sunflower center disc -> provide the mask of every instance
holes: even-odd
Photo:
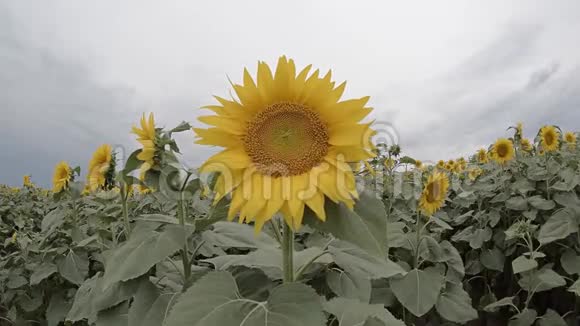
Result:
[[[505,157],[508,153],[508,149],[507,145],[503,144],[499,144],[497,149],[497,153],[499,157]]]
[[[428,203],[432,203],[436,201],[438,199],[440,190],[439,184],[437,182],[433,182],[428,184],[427,185],[427,194],[426,199]]]
[[[281,102],[269,106],[255,117],[248,125],[246,134],[244,138],[244,145],[247,153],[259,171],[266,175],[277,176],[286,176],[299,175],[308,171],[319,164],[328,152],[328,130],[317,113],[302,105],[288,102]]]
[[[554,141],[554,136],[551,132],[547,132],[544,137],[545,139],[546,144],[548,145],[552,145]]]

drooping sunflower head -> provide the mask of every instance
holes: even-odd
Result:
[[[52,181],[53,185],[53,191],[55,194],[67,189],[72,177],[72,170],[69,165],[64,161],[60,161],[56,166],[54,172]]]
[[[366,161],[374,155],[370,139],[374,133],[368,124],[359,122],[372,111],[366,105],[368,97],[342,101],[340,99],[345,88],[345,82],[337,86],[331,79],[331,72],[320,77],[319,70],[310,73],[311,65],[298,72],[293,61],[281,56],[273,73],[265,62],[259,62],[256,82],[248,71],[244,71],[243,84],[233,86],[239,101],[216,97],[220,105],[206,106],[217,115],[199,117],[200,121],[212,126],[208,129],[194,129],[199,138],[196,143],[225,147],[223,151],[211,157],[200,168],[201,172],[220,172],[215,188],[217,201],[228,193],[233,193],[228,218],[233,219],[239,211],[241,221],[254,221],[257,232],[276,212],[281,212],[288,224],[296,229],[301,225],[305,206],[309,207],[321,220],[325,220],[324,203],[326,199],[352,206],[357,195],[353,173],[348,162]]]
[[[539,134],[540,132],[540,140],[543,151],[544,150],[547,152],[555,151],[559,149],[560,135],[559,131],[552,125],[548,125],[541,128]]]
[[[132,128],[132,133],[138,136],[137,140],[142,146],[141,152],[137,156],[138,160],[143,161],[141,168],[142,171],[146,171],[154,166],[154,159],[156,151],[156,133],[155,122],[153,113],[150,114],[147,120],[144,113],[140,121],[141,128],[134,126]]]
[[[523,137],[523,123],[519,122],[518,122],[516,126],[516,136],[520,137],[519,138]]]
[[[533,147],[530,141],[526,138],[522,138],[521,141],[521,149],[524,151],[528,152],[532,151]]]
[[[476,154],[477,160],[480,163],[487,163],[488,161],[488,154],[486,149],[484,148],[482,148],[478,150]]]
[[[421,196],[419,200],[419,207],[422,213],[428,216],[432,215],[441,208],[444,204],[449,186],[449,180],[446,174],[441,172],[434,172],[429,176],[425,185]]]
[[[493,160],[500,164],[504,164],[510,161],[514,158],[515,153],[512,141],[508,139],[504,138],[499,138],[493,145],[491,151]]]
[[[115,165],[114,154],[110,145],[104,144],[99,147],[94,153],[92,158],[89,163],[87,179],[91,191],[95,191],[99,189],[110,190],[114,185],[114,177]]]
[[[30,175],[26,175],[24,176],[23,177],[23,186],[26,187],[32,187],[33,185],[31,181],[31,179]]]

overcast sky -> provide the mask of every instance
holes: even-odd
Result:
[[[299,67],[310,63],[322,69],[332,69],[335,80],[347,80],[346,97],[372,96],[370,103],[375,109],[372,118],[396,128],[396,137],[406,154],[426,161],[450,158],[468,154],[506,134],[505,129],[519,120],[525,123],[525,135],[532,138],[543,123],[554,123],[567,130],[578,130],[580,118],[580,1],[335,1],[102,1],[0,1],[0,183],[19,185],[23,174],[32,174],[35,183],[49,185],[53,167],[60,159],[85,168],[92,151],[102,143],[118,144],[131,151],[138,147],[129,130],[143,112],[154,112],[160,125],[172,127],[183,120],[195,123],[200,106],[214,103],[212,95],[230,96],[228,77],[239,83],[244,66],[254,73],[258,59],[275,64],[277,57],[284,54],[295,59]],[[216,150],[193,144],[194,133],[188,132],[177,138],[188,166],[196,166]]]

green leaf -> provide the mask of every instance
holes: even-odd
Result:
[[[531,326],[534,322],[537,316],[537,312],[535,310],[531,309],[525,309],[520,313],[511,318],[508,324],[508,326]]]
[[[326,311],[335,316],[339,322],[338,326],[347,326],[370,325],[365,323],[368,319],[373,318],[381,322],[377,325],[402,326],[406,325],[403,322],[397,319],[387,310],[380,304],[372,304],[364,303],[354,299],[340,298],[336,298],[331,300],[324,305]]]
[[[352,274],[359,275],[363,275],[372,279],[383,278],[388,278],[396,275],[405,273],[404,269],[399,265],[383,257],[376,257],[347,242],[341,241],[333,241],[328,250],[332,255],[336,264]]]
[[[134,296],[134,300],[128,312],[128,326],[156,326],[163,325],[170,302],[177,294],[167,293],[169,294],[162,294],[154,284],[148,281],[140,282],[139,288]]]
[[[538,267],[538,263],[533,259],[526,258],[524,255],[518,257],[514,260],[512,262],[513,274],[517,274],[528,271],[534,269]]]
[[[83,251],[78,254],[73,250],[69,250],[66,256],[61,258],[57,261],[57,265],[59,273],[67,280],[74,284],[81,285],[85,280],[88,274],[89,268],[89,264],[88,255]]]
[[[148,272],[150,268],[159,262],[165,259],[172,254],[182,248],[187,238],[194,231],[190,228],[184,229],[179,225],[166,225],[160,230],[152,230],[143,233],[133,232],[132,237],[120,247],[111,251],[105,262],[105,274],[103,278],[103,287],[106,288],[117,282],[136,278]]]
[[[420,256],[427,261],[434,262],[442,262],[446,260],[445,253],[437,241],[433,237],[429,236],[424,236],[421,241],[421,244],[419,250]]]
[[[170,138],[172,133],[176,133],[191,130],[192,128],[192,127],[188,122],[182,121],[179,125],[169,131],[170,136]]]
[[[558,193],[554,195],[554,201],[555,201],[559,204],[567,208],[569,208],[579,213],[580,209],[580,200],[575,192],[566,192],[564,193]]]
[[[262,232],[256,236],[253,227],[247,224],[242,224],[230,222],[218,222],[213,225],[212,230],[205,231],[202,235],[203,239],[208,243],[217,247],[230,248],[242,248],[246,249],[261,248],[272,248],[280,245],[274,239],[264,232]]]
[[[96,320],[96,314],[92,307],[92,297],[91,292],[96,283],[98,278],[101,275],[97,274],[92,278],[86,280],[78,289],[75,295],[72,307],[68,313],[66,319],[68,321],[74,322],[79,321],[83,319]]]
[[[576,295],[580,297],[580,279],[578,279],[569,287],[567,291],[575,293]]]
[[[129,300],[137,290],[141,282],[141,279],[133,279],[126,282],[117,282],[106,288],[104,287],[105,283],[103,278],[98,278],[93,287],[91,293],[91,303],[94,310],[98,312],[115,306],[122,302]]]
[[[110,309],[103,311],[99,312],[97,317],[96,326],[128,326],[128,318],[127,314],[128,308],[128,303],[126,302]]]
[[[558,313],[551,309],[547,309],[545,314],[539,318],[539,326],[567,326],[566,322]]]
[[[561,256],[560,261],[561,265],[566,272],[567,273],[571,275],[575,274],[579,274],[580,276],[580,256],[576,255],[575,251],[569,249],[564,252],[565,253]]]
[[[30,285],[36,285],[38,284],[45,279],[57,272],[57,266],[51,263],[44,262],[46,263],[43,263],[34,269],[34,271],[30,277]]]
[[[417,317],[421,316],[428,312],[436,303],[441,289],[444,284],[444,278],[437,269],[432,267],[424,270],[413,269],[404,276],[390,279],[391,289],[401,304]]]
[[[305,223],[314,228],[320,231],[330,233],[339,239],[347,241],[356,245],[365,251],[373,255],[381,257],[385,257],[386,239],[386,220],[387,218],[384,206],[381,200],[377,199],[375,194],[368,191],[360,193],[360,198],[357,202],[353,211],[342,204],[335,204],[328,200],[326,202],[325,209],[327,216],[331,217],[326,222],[322,222],[309,211],[305,212]]]
[[[474,230],[469,240],[469,242],[470,246],[474,249],[478,249],[482,247],[484,243],[490,240],[492,236],[492,232],[490,228],[488,227],[487,227],[483,229],[478,228]]]
[[[51,296],[46,312],[47,326],[58,326],[60,322],[64,321],[69,310],[71,309],[72,303],[66,300],[64,292],[57,292]]]
[[[504,268],[505,257],[501,251],[495,247],[492,249],[486,249],[482,250],[480,260],[483,266],[488,269],[497,271],[502,272]]]
[[[43,233],[51,233],[56,229],[60,227],[64,222],[64,218],[65,216],[64,211],[63,213],[61,209],[54,209],[45,216],[42,221],[41,225],[41,229]]]
[[[404,222],[389,222],[388,227],[387,235],[388,243],[390,248],[398,248],[404,246],[406,241],[404,229],[406,227]]]
[[[572,209],[564,208],[555,212],[542,226],[539,231],[538,238],[539,242],[544,245],[557,240],[566,238],[569,235],[578,231],[578,224],[575,218],[575,213]]]
[[[557,287],[565,286],[566,282],[564,278],[551,269],[551,265],[546,265],[539,270],[532,272],[534,273],[525,274],[518,282],[521,288],[527,291],[530,290],[535,290],[535,292],[541,292],[545,291],[550,290]]]
[[[489,304],[483,308],[485,311],[492,312],[496,312],[500,307],[507,306],[514,306],[514,305],[513,301],[514,297],[504,297],[504,298]]]
[[[509,199],[505,202],[506,208],[513,210],[517,210],[522,211],[527,210],[528,207],[527,202],[523,197],[520,196],[516,196]]]
[[[478,318],[477,310],[474,309],[471,304],[471,298],[464,290],[461,285],[452,283],[447,283],[446,287],[443,293],[440,295],[436,305],[437,312],[444,318],[450,321],[463,324],[471,320]]]
[[[325,318],[319,298],[313,289],[301,283],[294,283],[284,284],[274,289],[266,302],[255,301],[241,297],[235,280],[230,273],[222,272],[211,272],[198,281],[186,292],[180,297],[170,313],[164,325],[169,326],[213,326],[217,325],[274,326],[294,326],[298,325],[313,326],[321,326],[325,324]]]
[[[458,250],[449,242],[446,240],[440,243],[440,245],[445,255],[445,263],[447,264],[448,268],[446,277],[448,281],[451,281],[457,283],[461,283],[465,275],[465,269],[462,258]]]
[[[371,282],[369,278],[365,276],[353,274],[339,270],[333,269],[326,274],[326,280],[327,284],[337,296],[352,299],[356,299],[362,302],[369,303],[371,296]]]
[[[127,175],[131,172],[137,169],[142,165],[143,161],[139,160],[137,157],[141,152],[143,150],[139,149],[130,154],[130,155],[125,163],[125,165],[123,169],[123,174]]]
[[[528,198],[528,203],[529,201],[530,205],[537,209],[542,210],[550,210],[554,208],[555,207],[555,203],[554,201],[545,199],[538,195]]]

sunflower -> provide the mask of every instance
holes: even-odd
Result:
[[[532,151],[533,147],[530,141],[526,138],[522,138],[520,142],[521,148],[523,151],[528,152]]]
[[[92,158],[89,163],[87,179],[91,191],[96,191],[97,189],[101,189],[106,188],[107,184],[107,179],[111,177],[110,175],[114,163],[112,150],[110,145],[104,144],[97,149],[94,153]]]
[[[568,149],[572,150],[573,149],[576,147],[577,139],[577,135],[573,132],[566,132],[564,135],[564,139],[567,144],[568,148]]]
[[[520,138],[524,137],[523,136],[523,123],[519,122],[518,121],[516,128],[516,135]]]
[[[487,163],[488,161],[487,149],[482,148],[478,150],[476,154],[477,160],[480,163]]]
[[[445,169],[449,171],[453,171],[455,168],[456,163],[455,162],[454,160],[451,160],[447,161],[445,165]]]
[[[156,150],[156,135],[155,122],[153,113],[150,113],[148,120],[146,118],[144,113],[140,121],[141,129],[140,129],[135,126],[132,127],[132,132],[138,136],[138,142],[143,146],[140,153],[137,156],[138,159],[144,162],[141,167],[141,170],[144,171],[150,170],[154,163],[154,158]]]
[[[53,193],[59,193],[67,188],[70,181],[72,177],[72,171],[68,164],[64,161],[62,161],[56,165],[53,176]]]
[[[468,175],[469,179],[473,181],[474,180],[479,176],[481,175],[483,171],[482,170],[481,168],[475,168],[470,170],[469,169]]]
[[[26,187],[32,187],[33,185],[31,181],[31,179],[30,175],[26,175],[24,176],[23,177],[23,186]]]
[[[423,165],[422,161],[418,160],[415,160],[414,164],[417,169],[421,170],[423,169]]]
[[[296,230],[301,226],[305,207],[309,207],[322,222],[326,219],[324,204],[327,199],[343,203],[352,208],[357,194],[354,176],[348,162],[365,161],[375,156],[370,139],[374,134],[369,124],[359,123],[373,110],[365,106],[370,97],[340,101],[346,84],[335,85],[331,80],[331,71],[321,77],[318,70],[310,74],[311,65],[298,72],[293,61],[281,56],[274,73],[265,62],[258,62],[256,83],[248,71],[244,70],[243,85],[233,85],[240,102],[216,97],[220,105],[206,106],[217,115],[199,117],[200,121],[214,127],[207,129],[194,129],[199,138],[196,143],[225,147],[223,151],[209,158],[200,168],[201,172],[221,172],[215,187],[217,201],[228,193],[233,193],[228,216],[231,221],[240,212],[240,221],[247,222],[255,221],[256,233],[276,212],[281,212],[287,224]]]
[[[419,208],[421,209],[422,213],[428,216],[432,215],[443,206],[444,203],[447,196],[447,192],[449,187],[449,182],[448,178],[446,174],[441,172],[435,172],[429,176],[427,182],[424,187],[422,194],[419,201]]]
[[[440,159],[437,163],[436,167],[440,169],[444,169],[446,168],[446,164],[445,161],[441,160]]]
[[[512,141],[504,138],[499,138],[493,145],[491,151],[492,156],[493,160],[500,164],[504,164],[510,161],[514,158],[515,153]]]
[[[542,147],[546,152],[550,152],[558,150],[559,147],[560,135],[559,131],[555,127],[550,125],[551,126],[545,126],[540,129],[540,139]]]

